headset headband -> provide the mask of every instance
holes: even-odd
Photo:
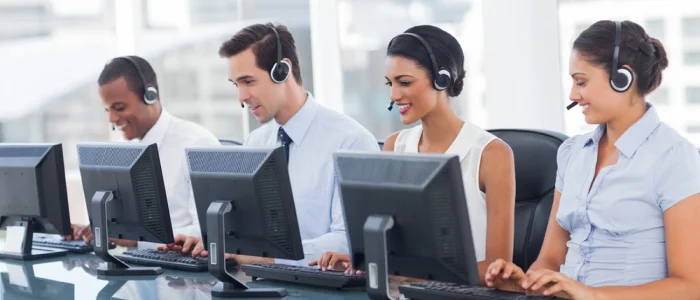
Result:
[[[144,91],[145,93],[145,89],[151,84],[148,84],[139,65],[137,64],[135,60],[134,60],[129,56],[122,56],[118,58],[120,58],[124,59],[131,63],[135,68],[140,78],[143,85]]]
[[[279,34],[274,26],[275,25],[271,26],[270,27],[274,33],[276,38],[277,54],[277,59],[276,63],[278,63],[279,64],[282,59],[281,42]]]
[[[616,34],[614,42],[615,43],[614,48],[613,59],[611,69],[611,78],[613,75],[619,67],[619,55],[621,39],[621,23],[617,21],[615,21],[616,29]]]

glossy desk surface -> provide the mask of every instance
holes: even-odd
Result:
[[[165,269],[163,274],[157,277],[149,277],[142,280],[106,279],[97,278],[95,269],[103,261],[93,254],[70,254],[58,258],[25,262],[6,260],[0,260],[0,299],[50,299],[54,300],[73,299],[165,299],[172,300],[211,299],[210,290],[218,281],[207,272],[199,273],[192,273]],[[369,299],[364,289],[343,290],[327,289],[262,280],[253,281],[243,273],[231,269],[231,273],[252,288],[259,287],[282,287],[287,289],[288,295],[285,299]],[[392,294],[398,297],[397,282],[392,285]],[[124,247],[112,250],[118,253],[124,251]],[[0,240],[0,248],[4,241]]]

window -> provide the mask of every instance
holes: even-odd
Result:
[[[682,34],[684,38],[700,38],[700,16],[694,16],[692,17],[686,17],[682,19]]]
[[[647,96],[649,102],[656,105],[657,104],[662,104],[664,105],[669,104],[669,92],[667,88],[665,88],[661,87],[656,90]]]
[[[686,51],[684,54],[684,64],[687,65],[700,65],[700,51]]]
[[[700,86],[696,86],[692,87],[687,87],[685,92],[686,96],[686,102],[689,104],[700,104]]]
[[[663,19],[650,19],[646,21],[644,25],[643,25],[645,30],[649,36],[657,39],[663,41],[665,36],[665,23]]]

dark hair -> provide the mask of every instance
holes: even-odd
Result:
[[[280,39],[282,58],[286,58],[291,61],[292,69],[292,74],[299,85],[303,84],[302,83],[299,61],[293,36],[284,25],[273,25],[272,23],[265,24],[256,24],[248,26],[241,30],[228,40],[223,43],[219,51],[219,56],[227,58],[233,56],[251,47],[256,57],[256,65],[260,68],[269,72],[277,61],[277,46],[276,37],[271,27],[274,27],[278,32]]]
[[[644,96],[656,89],[662,82],[662,72],[668,65],[668,59],[663,44],[657,39],[650,37],[640,25],[630,21],[623,21],[621,25],[621,32],[619,58],[619,65],[629,65],[635,73],[634,81],[640,94]],[[616,26],[614,21],[604,20],[595,23],[581,33],[574,43],[573,48],[585,57],[587,61],[604,69],[608,74],[611,72],[616,32]]]
[[[435,58],[437,64],[436,68],[444,67],[449,71],[452,81],[446,90],[449,96],[454,97],[459,95],[463,88],[466,71],[464,69],[464,54],[461,46],[454,36],[437,27],[429,25],[420,25],[408,29],[404,33],[413,33],[422,37],[430,46]],[[430,74],[431,81],[435,79],[434,69],[427,50],[419,40],[410,36],[397,36],[389,45],[387,49],[387,56],[401,56],[411,59],[415,61]]]
[[[135,66],[126,59],[120,58],[114,58],[106,64],[98,78],[98,84],[101,86],[123,77],[126,80],[128,89],[142,98],[145,93],[145,86]],[[151,84],[154,88],[158,89],[157,77],[154,70],[146,60],[137,56],[128,56],[139,66],[147,84]]]

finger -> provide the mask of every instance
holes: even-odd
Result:
[[[190,237],[187,237],[184,242],[182,246],[182,250],[180,250],[184,253],[190,252],[191,249],[193,245],[194,240]]]
[[[514,270],[514,264],[507,264],[509,265],[505,266],[502,273],[504,274],[501,276],[505,279],[511,278],[510,277]]]
[[[501,259],[498,259],[492,263],[490,267],[490,273],[493,275],[498,275],[502,270],[505,267],[506,263],[505,261]]]
[[[541,270],[532,271],[530,270],[525,274],[526,276],[525,280],[522,284],[523,289],[529,289],[534,283],[538,282],[540,278],[546,274],[547,273]]]
[[[496,276],[501,272],[501,269],[505,263],[505,261],[501,259],[497,259],[497,260],[491,263],[487,269],[487,271],[485,275],[485,279],[487,286],[491,287],[494,285],[493,281]]]
[[[310,261],[308,264],[308,266],[314,266],[318,265],[319,260],[318,259],[316,260]]]
[[[333,255],[330,259],[328,264],[328,268],[334,270],[336,265],[339,261],[340,257],[340,255]]]
[[[182,246],[186,240],[187,238],[187,237],[181,234],[179,234],[174,237],[173,243],[167,244],[166,243],[166,247],[171,248],[172,248],[175,246]]]
[[[546,296],[553,295],[557,293],[563,292],[565,291],[564,284],[561,282],[559,282],[552,285],[543,291],[542,294]]]
[[[557,283],[558,279],[554,275],[554,273],[548,273],[539,278],[540,279],[535,282],[533,282],[532,286],[530,289],[534,291],[537,291],[549,284],[552,283]]]
[[[201,251],[199,255],[205,257],[209,256],[208,255],[208,251],[206,250],[202,250],[204,251]]]
[[[318,267],[320,270],[324,270],[328,259],[325,257],[329,255],[329,254],[330,253],[326,252],[321,255],[321,256],[318,260]]]
[[[204,247],[202,242],[198,243],[197,244],[192,251],[192,256],[198,256],[203,250],[204,252]]]
[[[84,226],[78,230],[77,235],[79,237],[85,236],[90,234],[90,235],[92,234],[90,226]]]

